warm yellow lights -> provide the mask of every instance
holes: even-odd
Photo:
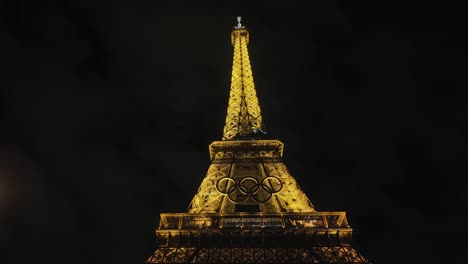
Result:
[[[249,32],[245,29],[241,29],[235,28],[231,34],[231,39],[234,49],[234,53],[232,70],[230,94],[225,124],[223,134],[223,140],[229,140],[239,136],[248,136],[257,130],[262,129],[262,120],[261,113],[255,89],[247,46],[249,37]]]
[[[312,229],[315,231],[323,230],[328,232],[340,230],[340,232],[350,232],[351,230],[347,220],[345,212],[314,212],[310,213],[232,213],[228,214],[212,213],[204,213],[200,214],[190,213],[167,213],[161,214],[160,225],[160,229],[169,230],[218,229],[236,229],[243,228],[251,230],[260,229],[267,229],[271,230],[278,229],[287,229],[291,228]]]
[[[282,160],[284,144],[280,141],[272,138],[272,140],[242,140],[216,141],[209,145],[210,155],[212,162],[200,186],[189,207],[189,213],[232,213],[242,211],[238,205],[257,205],[260,212],[269,213],[294,212],[315,212],[314,207],[306,195],[300,188]]]
[[[262,129],[262,119],[254,84],[247,47],[249,35],[238,16],[238,24],[231,33],[231,39],[234,49],[234,54],[229,102],[222,140],[212,142],[209,147],[209,152],[211,163],[203,180],[188,209],[188,213],[162,213],[156,235],[158,247],[146,261],[147,264],[164,263],[215,263],[222,264],[245,263],[279,263],[360,263],[369,264],[368,260],[351,247],[352,230],[348,223],[345,212],[320,212],[315,210],[313,205],[298,185],[283,162],[283,143],[276,139],[258,136],[257,131]]]

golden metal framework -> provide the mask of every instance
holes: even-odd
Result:
[[[248,209],[268,213],[295,212],[315,212],[314,207],[289,172],[282,160],[284,144],[277,139],[265,140],[241,140],[215,141],[209,145],[211,163],[207,173],[189,207],[189,213],[231,213]]]
[[[211,163],[205,176],[186,213],[161,213],[159,226],[156,230],[157,247],[153,254],[147,258],[146,263],[262,263],[266,264],[281,263],[371,263],[351,246],[352,230],[347,220],[345,212],[318,212],[289,172],[282,159],[284,146],[282,142],[276,139],[268,139],[262,129],[262,120],[254,85],[247,48],[249,33],[238,18],[238,24],[231,33],[231,40],[234,47],[234,56],[230,95],[223,137],[221,141],[214,141],[209,146]]]
[[[249,32],[239,23],[231,33],[231,42],[234,48],[230,94],[227,112],[224,129],[223,140],[229,140],[238,137],[251,135],[254,132],[262,129],[262,119],[261,112],[256,93],[247,46],[249,41]]]

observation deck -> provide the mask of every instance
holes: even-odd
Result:
[[[315,212],[311,213],[276,213],[272,214],[262,213],[202,213],[198,214],[184,213],[161,213],[160,225],[156,231],[159,245],[163,246],[198,246],[202,245],[235,246],[268,246],[272,244],[278,245],[278,241],[282,241],[282,247],[294,246],[308,244],[319,244],[323,243],[341,245],[349,244],[351,240],[352,229],[348,223],[345,212]]]
[[[334,229],[350,229],[345,212],[315,212],[311,213],[228,213],[204,213],[200,214],[182,213],[165,213],[161,214],[160,225],[158,229],[176,230],[187,229],[247,229],[251,230],[270,229],[287,229],[291,228],[295,229],[299,228],[304,229],[317,229],[315,230],[325,229],[329,230]]]

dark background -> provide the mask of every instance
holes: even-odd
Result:
[[[354,233],[355,247],[376,263],[460,263],[464,260],[467,231],[467,187],[461,182],[466,175],[466,86],[464,8],[463,4],[399,1],[239,1],[173,2],[167,4],[157,1],[18,1],[0,3],[1,119],[0,184],[0,263],[143,263],[154,249],[153,231],[158,226],[158,214],[164,212],[185,212],[209,165],[208,144],[221,138],[228,98],[232,53],[230,32],[240,14],[251,34],[249,49],[255,81],[267,132],[285,143],[285,163],[301,187],[320,211],[346,211]]]

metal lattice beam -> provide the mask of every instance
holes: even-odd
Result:
[[[233,29],[231,36],[232,44],[234,47],[234,51],[231,81],[230,94],[227,112],[223,134],[223,140],[230,140],[237,136],[244,136],[252,134],[254,131],[262,129],[262,118],[259,104],[256,93],[247,45],[248,44],[249,32],[243,27]]]
[[[273,248],[183,248],[160,248],[146,260],[146,264],[159,263],[213,263],[220,264],[243,263],[273,264],[312,263],[333,263],[337,264],[370,263],[367,259],[358,253],[352,247],[339,246],[335,247],[312,247],[290,248],[283,248],[279,247]]]

